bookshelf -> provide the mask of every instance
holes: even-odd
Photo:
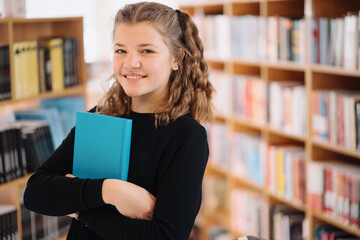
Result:
[[[0,100],[0,116],[6,115],[9,111],[26,109],[39,107],[40,100],[44,99],[71,96],[81,96],[86,97],[86,85],[87,81],[86,70],[86,66],[84,60],[83,21],[83,17],[68,17],[64,18],[0,18],[0,46],[8,46],[9,52],[9,73],[10,79],[11,99]],[[67,86],[65,81],[65,86],[61,89],[56,90],[52,89],[45,90],[31,96],[24,96],[15,98],[16,88],[15,78],[17,74],[15,64],[15,58],[14,54],[16,43],[27,41],[37,41],[48,38],[70,38],[76,40],[76,51],[72,51],[77,55],[74,56],[75,76],[76,82]],[[8,204],[15,205],[17,209],[17,215],[19,238],[22,240],[20,196],[20,191],[25,188],[27,181],[31,174],[9,182],[0,184],[0,204]],[[39,85],[39,76],[37,76],[37,82]],[[67,238],[63,236],[58,240]]]
[[[195,22],[198,26],[203,39],[205,47],[205,54],[211,69],[225,73],[222,81],[230,81],[225,75],[247,75],[256,76],[267,85],[267,89],[273,83],[292,81],[296,82],[303,87],[306,93],[304,100],[306,109],[305,130],[302,134],[296,134],[274,126],[270,122],[268,115],[266,119],[266,123],[262,124],[242,116],[237,116],[232,112],[218,114],[215,119],[215,123],[223,126],[230,137],[235,133],[242,133],[257,134],[262,141],[269,145],[290,145],[302,147],[305,152],[304,184],[311,185],[313,180],[307,177],[308,167],[313,163],[330,163],[330,159],[334,159],[356,167],[360,167],[360,152],[356,150],[315,138],[313,134],[313,118],[316,113],[316,107],[312,94],[318,91],[337,90],[360,91],[360,73],[358,65],[355,69],[349,69],[342,66],[314,63],[311,55],[315,51],[312,39],[313,35],[312,20],[316,18],[343,18],[350,12],[360,13],[360,2],[355,0],[256,0],[233,0],[227,1],[217,0],[210,3],[187,3],[179,8],[193,16]],[[206,51],[210,48],[211,54],[216,46],[212,45],[215,40],[209,40],[209,26],[205,24],[208,18],[210,23],[215,18],[219,16],[227,16],[232,21],[238,17],[244,17],[248,15],[252,15],[269,24],[271,18],[288,17],[301,20],[303,35],[301,39],[302,57],[298,60],[281,60],[281,53],[271,58],[269,51],[273,47],[268,35],[271,28],[267,25],[263,29],[266,33],[262,36],[266,54],[255,59],[247,56],[235,56],[217,57],[212,54],[208,55]],[[346,224],[322,212],[311,209],[311,201],[305,187],[305,198],[303,202],[298,202],[281,195],[271,192],[266,186],[260,186],[245,178],[234,174],[231,166],[221,166],[209,159],[204,181],[207,182],[207,177],[225,178],[227,184],[226,205],[220,213],[209,212],[203,207],[200,212],[201,224],[201,239],[209,239],[209,232],[214,225],[227,230],[232,239],[249,233],[235,231],[232,229],[230,196],[232,191],[236,189],[243,189],[259,194],[269,207],[278,204],[287,206],[305,215],[304,225],[305,239],[314,240],[314,231],[317,226],[323,224],[330,225],[360,238],[360,228]],[[230,36],[228,40],[231,53],[233,49],[234,39]],[[270,240],[270,223],[263,236]],[[270,211],[265,211],[263,216],[270,221]],[[245,25],[237,31],[243,31],[250,36]],[[216,34],[228,34],[220,29]],[[230,33],[234,35],[236,30],[230,28]],[[222,135],[219,140],[226,142]],[[218,95],[230,93],[217,92]],[[267,115],[271,109],[266,108]],[[266,95],[267,104],[270,98]]]

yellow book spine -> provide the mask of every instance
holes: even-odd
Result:
[[[280,148],[279,148],[276,153],[277,176],[278,182],[277,180],[278,186],[278,194],[281,196],[283,196],[285,191],[284,172],[283,165],[283,150]]]
[[[29,42],[29,54],[28,52],[29,60],[30,64],[31,64],[29,69],[30,73],[29,78],[30,81],[29,81],[31,88],[30,92],[31,96],[37,96],[39,93],[39,74],[38,65],[37,46],[38,46],[37,41],[33,41]]]
[[[50,57],[52,64],[52,81],[53,91],[60,91],[64,89],[64,76],[63,55],[63,40],[59,38],[55,38],[57,39],[52,39],[50,43]]]
[[[14,99],[19,99],[21,90],[20,82],[20,63],[21,65],[20,58],[20,44],[19,42],[15,42],[13,45],[13,49],[14,65],[14,80],[13,78],[14,84],[14,89],[13,91],[14,95]]]

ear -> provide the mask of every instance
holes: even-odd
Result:
[[[171,69],[175,71],[178,70],[179,66],[179,63],[175,58],[172,65],[172,68]],[[181,56],[181,60],[184,58],[185,54],[185,53],[184,49],[180,48],[179,51],[180,49]]]

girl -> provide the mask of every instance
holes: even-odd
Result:
[[[203,46],[196,27],[188,14],[157,3],[144,2],[125,6],[115,17],[113,32],[114,51],[113,56],[113,84],[97,107],[91,110],[96,113],[133,119],[131,140],[130,163],[127,182],[115,179],[80,179],[70,174],[72,171],[75,127],[59,147],[35,173],[28,182],[24,197],[25,206],[30,210],[49,215],[68,215],[74,218],[66,239],[157,239],[188,239],[201,203],[201,185],[209,153],[205,129],[198,123],[212,121],[212,95],[214,90],[208,79],[208,67],[203,55]],[[110,203],[117,208],[109,207]]]

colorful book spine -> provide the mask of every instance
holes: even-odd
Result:
[[[312,210],[321,212],[334,219],[344,224],[355,228],[359,228],[359,195],[360,173],[360,168],[353,165],[332,161],[327,161],[326,163],[318,162],[310,162],[307,169],[308,179],[311,178],[311,182],[308,182],[307,191],[310,200],[309,205]]]
[[[354,91],[338,91],[318,90],[312,92],[313,109],[312,116],[312,135],[315,140],[326,142],[348,149],[356,151],[359,144],[359,137],[358,129],[359,115],[357,107],[358,102],[360,102],[360,92]]]

